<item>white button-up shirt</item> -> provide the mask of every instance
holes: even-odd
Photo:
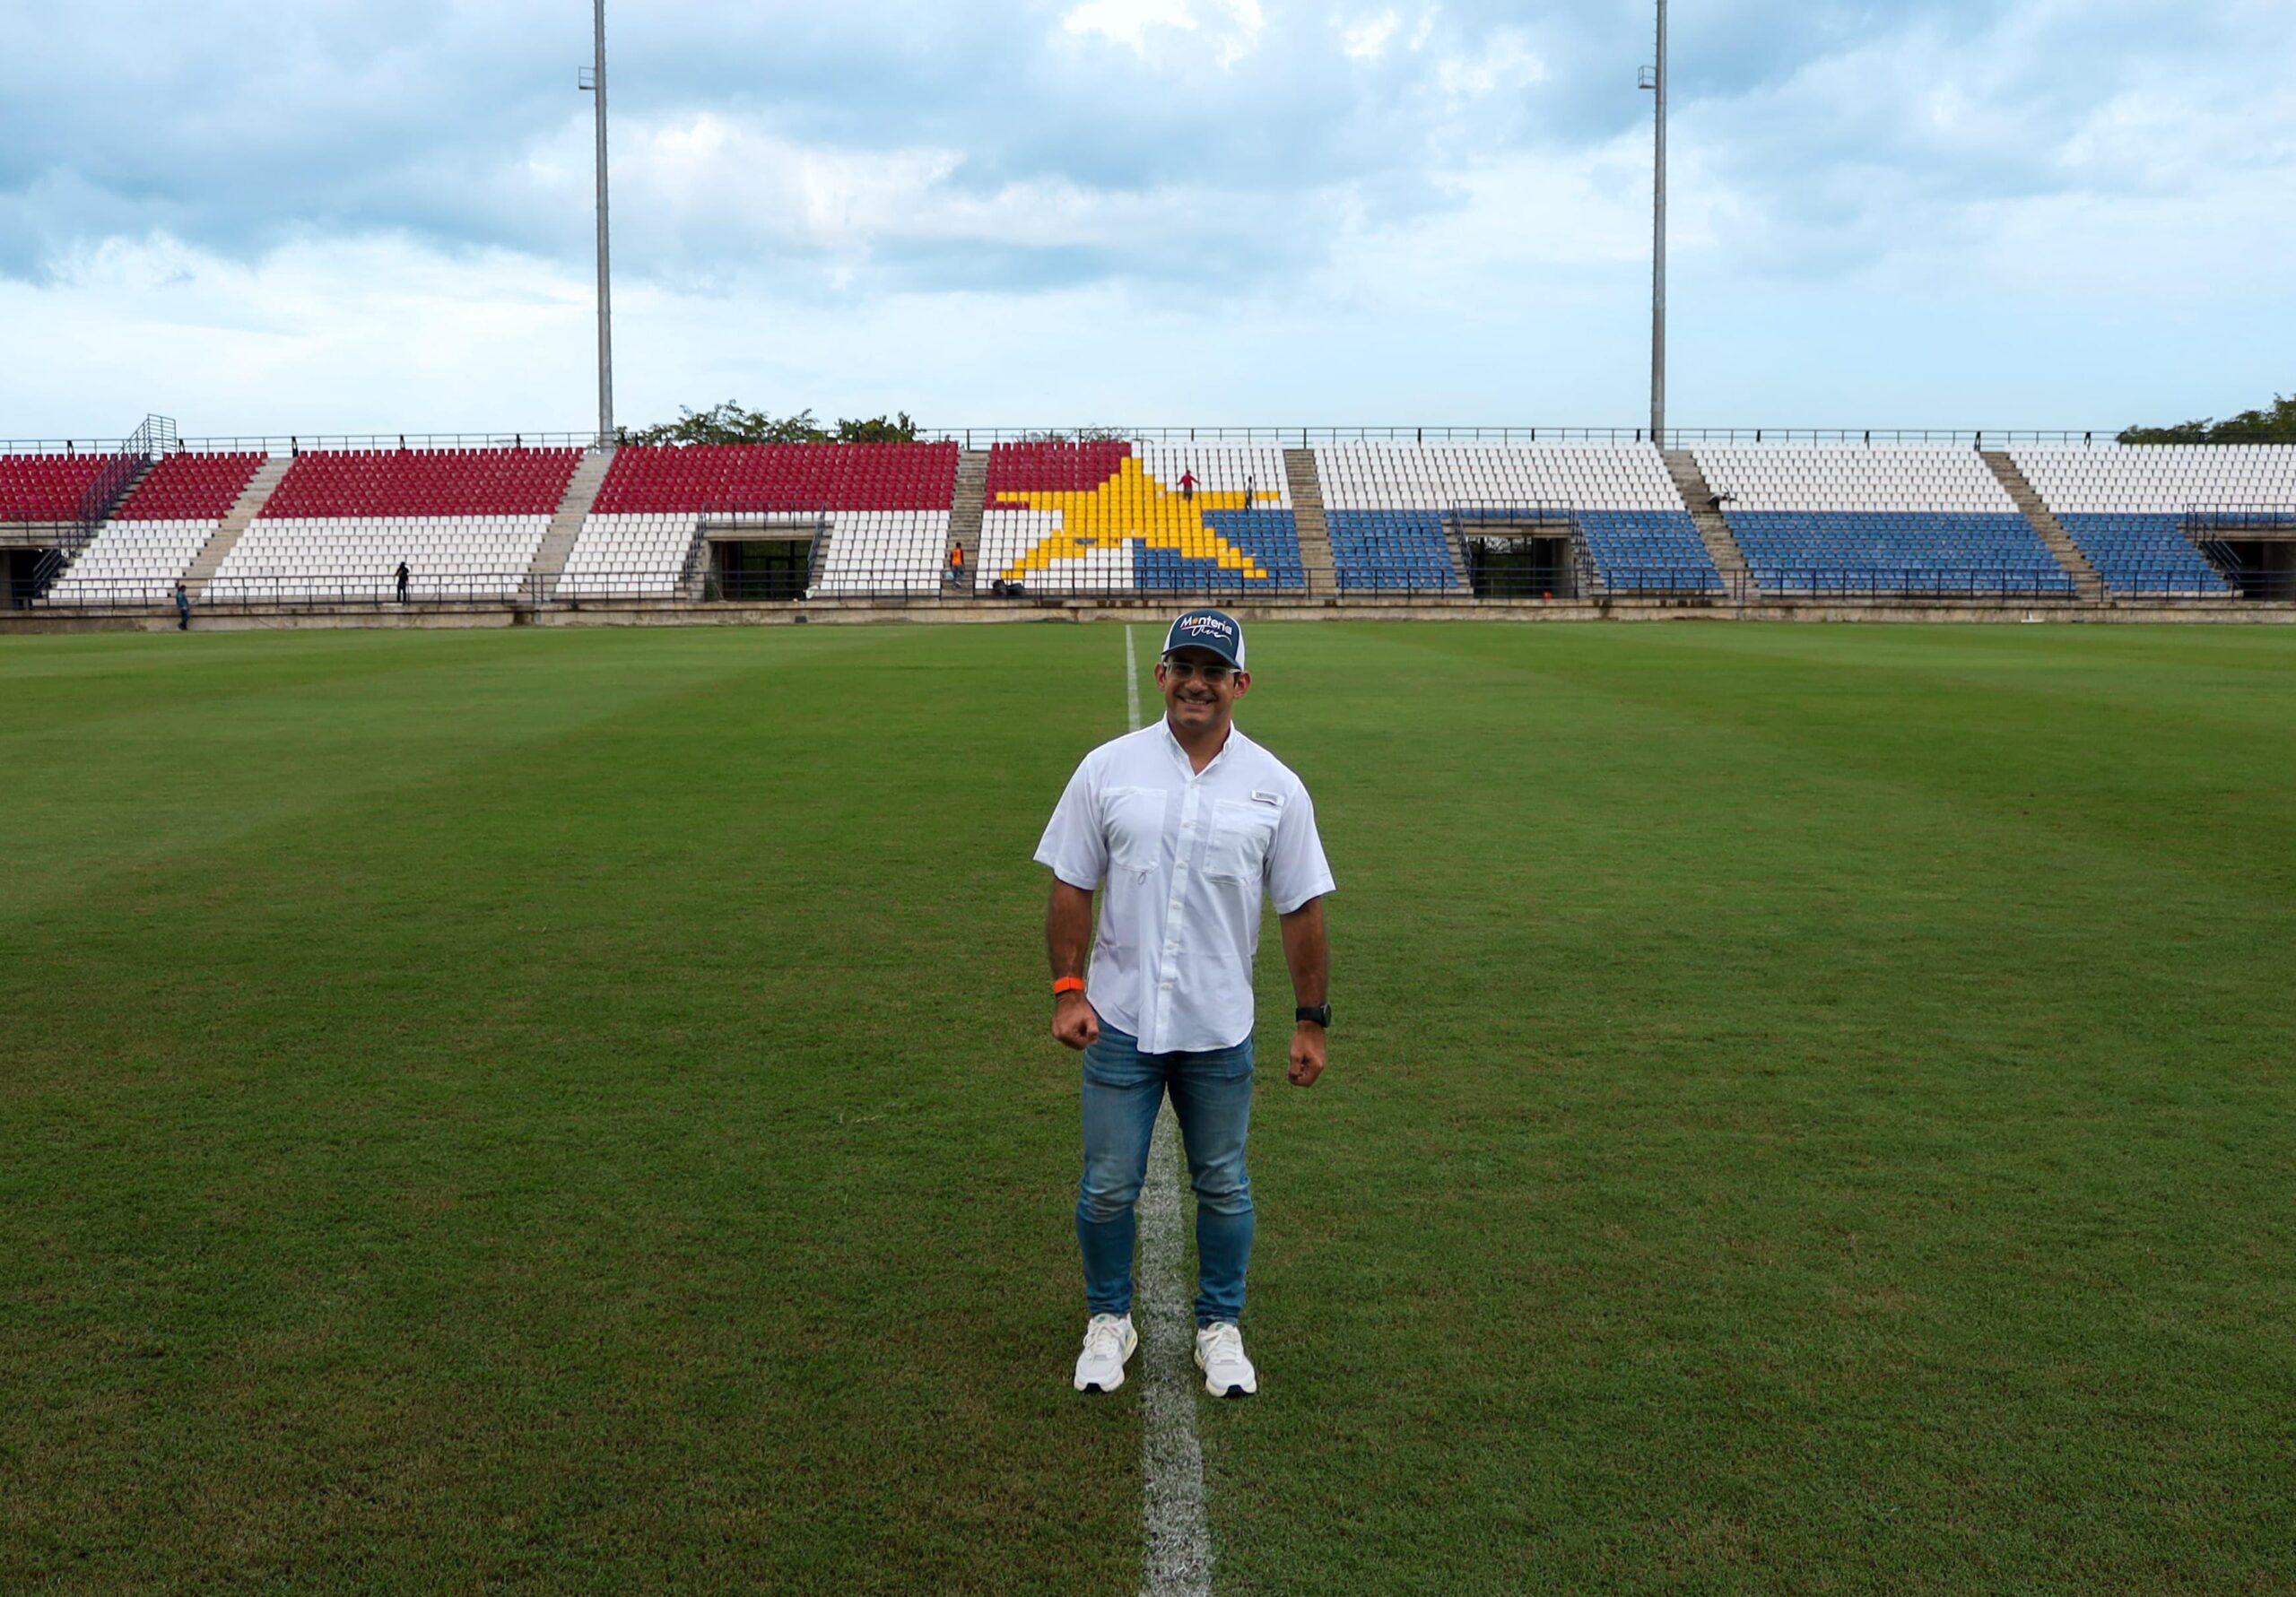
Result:
[[[1199,773],[1162,720],[1097,748],[1083,759],[1061,797],[1034,857],[1073,888],[1103,887],[1086,996],[1102,1021],[1135,1037],[1144,1054],[1233,1047],[1250,1034],[1254,1019],[1252,965],[1258,941],[1263,893],[1285,915],[1334,889],[1307,791],[1294,773],[1232,725],[1222,751]]]

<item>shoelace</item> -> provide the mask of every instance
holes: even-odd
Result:
[[[1233,1325],[1222,1323],[1206,1329],[1205,1349],[1207,1361],[1227,1358],[1241,1359],[1243,1352],[1239,1331]]]
[[[1104,1316],[1095,1318],[1088,1327],[1085,1347],[1086,1356],[1101,1357],[1120,1357],[1123,1345],[1122,1323],[1118,1318]]]

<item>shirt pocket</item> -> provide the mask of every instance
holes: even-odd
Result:
[[[1123,786],[1108,788],[1103,798],[1111,869],[1144,874],[1156,868],[1161,852],[1168,794],[1162,789]]]
[[[1255,803],[1222,800],[1214,804],[1213,831],[1203,872],[1208,880],[1252,883],[1261,881],[1279,814],[1275,808]]]

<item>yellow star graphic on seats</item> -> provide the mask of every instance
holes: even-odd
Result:
[[[992,508],[1023,508],[1061,512],[1062,529],[1040,540],[1001,576],[1016,580],[1028,572],[1048,570],[1052,562],[1138,540],[1150,548],[1173,551],[1187,558],[1215,560],[1222,568],[1237,570],[1248,578],[1266,579],[1270,573],[1204,520],[1206,511],[1247,508],[1254,502],[1279,502],[1281,495],[1271,490],[1213,492],[1199,490],[1191,498],[1167,487],[1146,471],[1138,457],[1126,456],[1118,471],[1095,490],[1085,491],[1001,490]]]

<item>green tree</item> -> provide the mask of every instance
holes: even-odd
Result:
[[[834,437],[839,442],[913,442],[918,438],[918,429],[907,412],[901,412],[890,420],[884,416],[866,420],[841,419],[837,424]]]
[[[917,440],[919,429],[905,411],[892,418],[840,419],[831,429],[818,422],[810,408],[778,419],[762,411],[745,410],[736,400],[729,399],[701,412],[681,406],[679,420],[623,431],[622,441],[632,444],[680,446],[695,444],[851,442],[907,442]]]
[[[2223,421],[2206,419],[2164,427],[2131,426],[2117,435],[2121,444],[2243,443],[2296,440],[2296,396],[2276,395],[2273,405],[2267,409],[2252,409]]]

